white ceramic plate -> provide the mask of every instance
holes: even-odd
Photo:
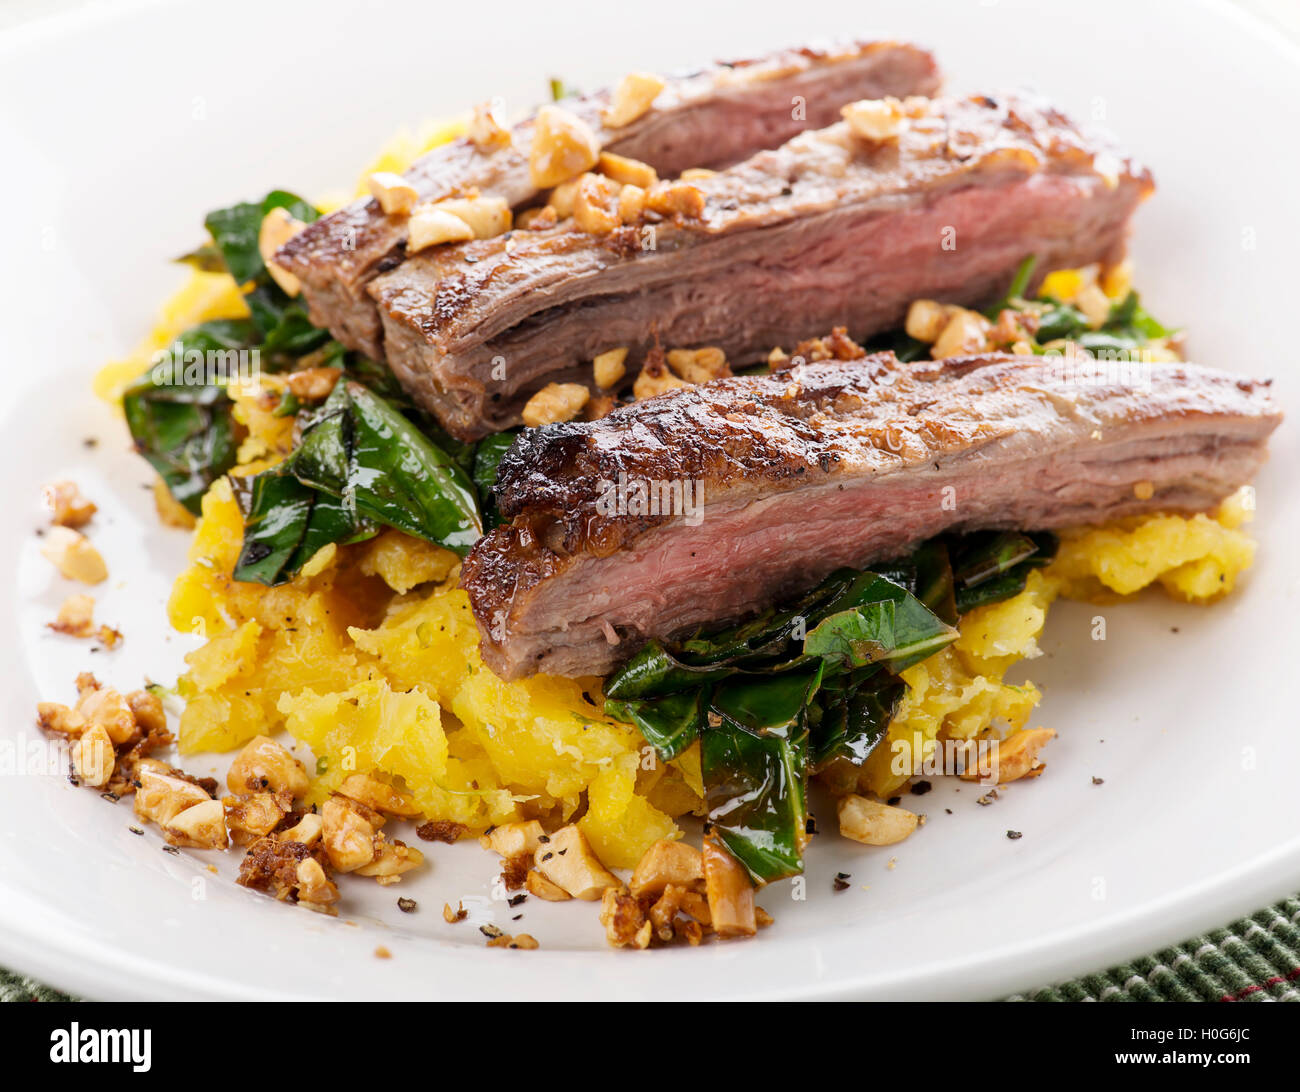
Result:
[[[107,6],[9,34],[0,44],[0,190],[5,220],[0,451],[8,532],[0,549],[0,654],[4,659],[6,767],[38,735],[30,723],[37,698],[67,698],[75,673],[89,666],[121,685],[174,677],[189,641],[166,630],[162,607],[186,537],[158,529],[144,465],[128,453],[124,429],[88,390],[96,367],[135,343],[182,274],[166,261],[195,243],[205,210],[282,185],[309,194],[347,184],[393,129],[499,93],[517,104],[539,99],[551,74],[590,87],[635,68],[662,69],[823,36],[895,34],[933,46],[956,89],[1034,84],[1082,116],[1102,119],[1154,168],[1160,192],[1137,216],[1138,280],[1156,314],[1191,326],[1194,358],[1226,368],[1275,375],[1281,404],[1300,417],[1294,361],[1300,148],[1294,139],[1300,72],[1295,51],[1224,6],[1115,0],[1059,3],[966,0],[889,5],[751,0],[740,20],[695,2],[663,2],[644,18],[602,3],[457,5],[229,2]],[[130,813],[54,776],[10,772],[0,780],[0,962],[97,998],[983,998],[1099,968],[1247,912],[1300,886],[1296,722],[1297,508],[1283,503],[1297,463],[1295,423],[1278,432],[1259,490],[1259,562],[1241,592],[1210,611],[1153,599],[1107,610],[1108,641],[1089,640],[1092,607],[1058,605],[1031,675],[1046,691],[1037,722],[1057,728],[1048,775],[986,807],[948,785],[915,802],[931,821],[895,854],[817,838],[803,902],[785,884],[764,894],[778,923],[755,941],[636,955],[606,950],[591,906],[525,904],[523,922],[491,897],[492,861],[475,846],[433,847],[431,871],[397,890],[347,884],[347,909],[337,922],[279,905],[232,884],[234,861],[162,854],[155,832],[129,833]],[[121,651],[96,656],[42,628],[69,590],[37,554],[38,486],[67,474],[102,506],[94,533],[113,570],[98,613],[127,633]],[[473,925],[444,925],[440,906],[467,896],[476,918],[539,937],[539,952],[487,951]],[[831,894],[832,874],[852,873],[852,890]],[[396,911],[398,893],[420,900],[417,914]]]

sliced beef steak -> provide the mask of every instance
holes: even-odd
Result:
[[[910,301],[924,296],[967,305],[991,299],[1006,289],[1020,261],[1034,253],[1041,271],[1114,259],[1122,253],[1129,216],[1153,186],[1148,173],[1038,99],[1012,94],[991,98],[915,100],[898,142],[872,144],[856,138],[845,123],[803,135],[696,184],[706,200],[701,217],[658,224],[649,250],[643,228],[628,226],[603,237],[559,227],[423,252],[374,282],[371,291],[381,306],[389,363],[407,388],[458,435],[469,438],[516,424],[527,398],[550,381],[591,381],[590,360],[605,349],[629,347],[632,372],[657,339],[667,348],[720,345],[735,367],[757,362],[771,351],[843,323],[857,339],[901,324]]]
[[[991,355],[904,364],[887,353],[800,366],[784,373],[719,381],[634,403],[596,422],[553,425],[523,433],[503,462],[497,488],[502,512],[511,520],[475,545],[461,575],[483,635],[482,651],[487,664],[505,679],[541,672],[572,676],[607,673],[651,637],[671,637],[741,617],[815,584],[833,570],[900,555],[921,541],[948,530],[1057,528],[1155,510],[1207,510],[1253,476],[1265,458],[1265,441],[1280,419],[1264,382],[1185,364],[1149,364],[1149,382],[1098,382],[1049,357]]]
[[[646,115],[615,129],[603,124],[602,113],[611,101],[608,91],[564,101],[563,106],[593,126],[605,150],[646,162],[669,178],[690,167],[723,167],[743,159],[761,149],[775,147],[802,130],[830,125],[844,103],[861,98],[935,94],[941,81],[932,55],[912,45],[892,42],[867,42],[822,49],[792,49],[754,60],[722,64],[669,80]],[[341,342],[378,360],[384,359],[379,320],[365,287],[373,276],[403,260],[407,218],[385,215],[373,199],[360,199],[311,225],[282,248],[276,260],[300,278],[314,323],[328,327]],[[513,206],[525,205],[538,197],[527,168],[534,123],[531,117],[513,128],[511,145],[482,152],[466,138],[438,148],[417,161],[405,175],[425,199],[434,200],[461,195],[472,189],[503,198]]]

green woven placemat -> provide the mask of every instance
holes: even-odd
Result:
[[[1097,974],[1006,999],[1017,1001],[1300,1001],[1300,895],[1208,934]],[[72,999],[27,977],[0,970],[0,1001],[60,1001]]]

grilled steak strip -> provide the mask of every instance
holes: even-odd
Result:
[[[1265,440],[1281,419],[1269,396],[1269,384],[1187,364],[1151,364],[1149,385],[1098,383],[1074,378],[1060,359],[996,354],[905,364],[884,353],[843,362],[810,363],[771,376],[734,378],[669,393],[627,406],[596,422],[551,425],[523,433],[501,464],[497,501],[511,522],[497,528],[472,549],[461,575],[481,631],[483,659],[504,679],[542,672],[572,676],[607,673],[651,637],[673,638],[709,624],[734,621],[815,584],[835,569],[895,557],[941,532],[983,529],[1050,529],[1156,510],[1208,510],[1255,474],[1265,457]],[[702,509],[689,503],[702,488]]]
[[[721,64],[670,80],[648,113],[623,128],[605,128],[600,115],[611,99],[608,90],[564,101],[563,106],[593,126],[605,150],[647,162],[665,176],[674,177],[688,167],[725,167],[763,148],[774,147],[804,129],[830,125],[844,103],[861,98],[935,94],[941,81],[932,55],[914,46],[896,42],[864,42],[824,49],[789,49],[758,59]],[[313,323],[328,327],[341,342],[378,360],[384,359],[380,327],[373,303],[363,290],[373,276],[401,262],[407,237],[405,216],[385,216],[375,201],[365,197],[321,219],[290,241],[275,259],[301,279]],[[530,118],[513,128],[511,146],[483,153],[464,137],[434,150],[416,162],[405,175],[425,200],[461,195],[472,189],[503,198],[513,206],[527,205],[537,197],[527,169],[534,121]],[[796,108],[799,100],[805,104],[802,116]]]
[[[735,367],[761,361],[769,352],[843,323],[857,339],[901,325],[910,301],[926,296],[960,304],[982,303],[1002,293],[1025,255],[1037,254],[1041,271],[1116,259],[1122,252],[1129,215],[1152,187],[1149,174],[1036,98],[1012,94],[991,98],[913,100],[912,117],[898,142],[873,145],[856,138],[845,123],[799,137],[696,184],[707,200],[701,219],[658,224],[653,249],[643,249],[641,229],[631,225],[604,237],[561,227],[423,252],[374,282],[371,291],[381,305],[389,363],[408,390],[463,438],[515,425],[529,396],[550,381],[591,382],[591,358],[610,348],[630,346],[632,368],[658,338],[665,347],[721,346]]]

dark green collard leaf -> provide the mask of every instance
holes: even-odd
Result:
[[[770,675],[737,675],[714,686],[709,704],[710,711],[727,722],[754,734],[790,737],[804,730],[806,709],[821,685],[824,665],[819,662],[813,668]]]
[[[804,643],[804,654],[821,657],[840,670],[849,670],[880,662],[896,673],[938,651],[957,639],[957,630],[937,617],[903,587],[883,577],[869,573],[873,578],[863,592],[869,597],[861,604],[829,615],[810,630]]]
[[[994,532],[973,533],[954,539],[950,550],[954,580],[959,584],[973,586],[1007,571],[1038,552],[1038,543],[1027,535],[1014,532]]]
[[[472,478],[479,496],[485,532],[493,529],[503,521],[496,503],[493,491],[497,478],[500,463],[518,435],[516,430],[487,436],[477,444],[472,463]]]
[[[802,872],[802,853],[807,837],[806,781],[808,740],[806,730],[784,735],[756,735],[725,720],[720,726],[710,728],[701,736],[701,763],[706,792],[710,828],[759,885]]]
[[[696,688],[677,692],[658,698],[625,702],[607,698],[604,711],[610,716],[635,725],[649,744],[654,747],[663,761],[672,761],[697,740],[706,723],[708,688]]]
[[[1034,550],[1009,567],[990,575],[983,575],[979,581],[958,582],[955,593],[957,610],[963,614],[974,608],[1010,598],[1024,590],[1030,572],[1047,564],[1055,557],[1059,544],[1057,538],[1049,532],[1031,532],[1021,536],[1032,542]],[[954,546],[954,551],[959,553],[962,548],[958,539],[958,545]]]
[[[867,680],[847,683],[848,677],[832,678],[824,683],[809,710],[810,736],[810,770],[819,771],[836,759],[845,759],[860,766],[882,740],[907,688],[903,681],[883,671],[878,671]]]
[[[274,208],[285,208],[293,218],[309,223],[319,218],[319,211],[299,197],[286,191],[272,191],[260,202],[243,202],[210,212],[204,222],[226,269],[239,285],[245,284],[265,275],[266,270],[257,244],[263,218]]]

